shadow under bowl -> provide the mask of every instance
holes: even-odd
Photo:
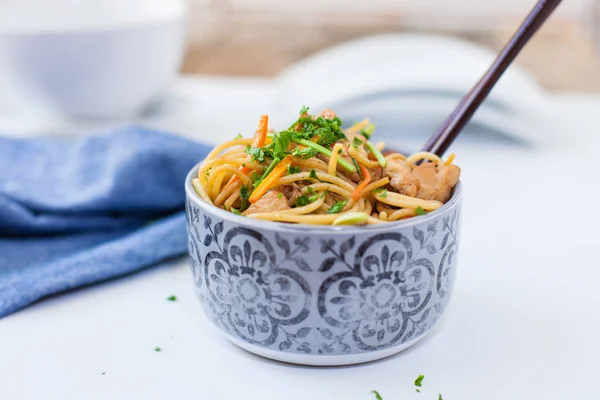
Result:
[[[451,294],[455,276],[461,201],[461,182],[456,187],[452,197],[443,207],[426,215],[391,223],[362,226],[317,226],[257,220],[233,214],[203,201],[195,192],[191,182],[198,172],[197,166],[190,171],[185,181],[189,256],[196,291],[208,317],[231,342],[248,351],[267,358],[303,365],[334,366],[362,363],[385,358],[406,349],[420,340],[432,329],[446,309]]]

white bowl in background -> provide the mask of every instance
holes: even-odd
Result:
[[[11,0],[0,3],[0,113],[23,114],[45,114],[89,118],[112,118],[129,116],[139,111],[165,89],[178,72],[184,52],[186,7],[184,0],[88,0],[84,1],[50,0]]]

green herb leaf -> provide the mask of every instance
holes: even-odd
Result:
[[[300,195],[302,196],[298,196],[295,201],[295,205],[299,207],[305,206],[309,204],[309,200],[307,195]]]
[[[173,295],[169,297],[168,296],[167,300],[173,302],[175,302],[177,299],[178,298],[174,295]]]
[[[261,178],[261,174],[260,176],[257,172],[253,172],[251,176],[250,177],[255,187],[259,185],[258,184]]]
[[[311,169],[309,176],[309,178],[314,179],[318,179],[318,177],[315,170],[313,169]]]
[[[296,147],[291,153],[292,156],[304,159],[308,159],[315,156],[317,153],[318,155],[318,150],[315,149],[310,147],[307,147],[303,149],[299,147]]]
[[[387,190],[381,187],[375,189],[375,193],[379,194],[379,197],[384,198],[384,199],[387,198]]]
[[[250,191],[248,187],[244,185],[242,185],[240,189],[241,206],[240,207],[239,211],[240,213],[244,211],[249,207],[249,203]]]
[[[154,350],[156,352],[161,352],[162,350],[162,348],[157,346],[156,346]]]
[[[318,192],[310,191],[312,190],[309,186],[309,191],[308,189],[309,194],[305,194],[297,197],[295,203],[295,205],[300,207],[305,206],[315,201],[319,198],[319,194]]]
[[[418,387],[422,387],[422,383],[424,378],[424,375],[420,375],[415,379],[414,384],[414,385]]]
[[[232,207],[231,207],[230,211],[234,214],[239,215],[241,215],[240,211]]]
[[[303,106],[300,111],[299,114],[301,115],[305,113],[308,113],[309,109],[309,107]]]
[[[292,138],[292,133],[288,131],[282,131],[273,135],[272,142],[267,148],[272,153],[272,158],[278,158],[282,159],[289,153],[288,148]]]
[[[332,205],[330,209],[328,211],[329,214],[337,213],[341,212],[344,207],[347,203],[347,200],[342,200],[344,201],[340,201]]]
[[[268,148],[256,148],[249,146],[247,146],[244,152],[252,156],[252,159],[260,162],[264,162],[266,157],[271,158],[273,158],[271,153],[266,149]]]
[[[419,206],[415,209],[415,213],[420,216],[423,215],[427,214],[427,212],[420,206]]]
[[[441,393],[440,395],[439,393],[438,400],[443,400]]]
[[[363,145],[363,141],[358,138],[359,137],[354,137],[352,142],[352,146],[356,148],[357,147]]]
[[[383,400],[381,396],[376,390],[372,390],[372,392],[370,393],[374,394],[376,400]]]
[[[278,193],[278,195],[277,195],[279,199],[283,198],[284,194],[283,196],[283,193]]]
[[[244,138],[243,137],[243,136],[241,133],[237,135],[234,139],[235,140]]]
[[[301,168],[297,166],[290,166],[292,165],[288,166],[288,174],[293,174],[301,172]]]

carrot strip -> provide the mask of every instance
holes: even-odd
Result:
[[[254,203],[260,199],[274,184],[280,177],[286,173],[288,166],[290,166],[293,160],[292,156],[288,155],[264,178],[258,186],[252,193],[249,199],[249,203]]]
[[[351,196],[354,201],[358,201],[363,195],[364,189],[370,182],[371,180],[371,176],[369,171],[364,165],[360,164],[359,163],[360,170],[363,177],[363,181],[358,185],[352,193]]]
[[[260,118],[257,130],[256,129],[254,140],[251,147],[258,148],[263,147],[266,141],[268,130],[268,115],[262,115]],[[227,184],[224,189],[231,185],[239,180],[239,176],[234,175]],[[240,167],[240,171],[245,174],[251,171],[251,168],[247,167]],[[247,156],[247,161],[251,161],[251,156]]]

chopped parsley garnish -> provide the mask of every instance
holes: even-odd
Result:
[[[162,350],[162,348],[157,346],[156,346],[154,350],[156,352],[161,352]]]
[[[420,215],[419,216],[427,214],[427,212],[420,206],[418,206],[415,210],[416,215]]]
[[[232,213],[237,215],[241,215],[240,211],[232,207],[231,206],[231,211]]]
[[[363,145],[363,141],[358,138],[359,137],[354,137],[352,142],[352,146],[356,148],[357,147]]]
[[[171,302],[175,302],[177,299],[178,298],[174,295],[171,296],[166,299]]]
[[[415,386],[419,388],[422,387],[422,383],[424,378],[424,375],[420,375],[415,379],[414,384]],[[420,392],[420,389],[417,389],[417,392]]]
[[[257,172],[253,172],[251,176],[250,177],[255,187],[256,186],[258,185],[257,183],[261,178],[261,174],[260,176]]]
[[[301,172],[301,168],[297,166],[289,166],[288,169],[288,174],[293,174]]]
[[[245,154],[246,153],[252,156],[252,159],[260,162],[264,162],[265,158],[266,157],[270,157],[271,155],[267,150],[266,148],[258,148],[252,147],[248,145],[245,150]]]
[[[316,143],[324,147],[329,147],[336,142],[343,139],[348,140],[342,129],[342,122],[339,117],[329,119],[319,116],[315,119],[309,116],[304,116],[304,114],[308,112],[308,108],[304,107],[300,111],[300,116],[296,122],[289,127],[288,131],[292,134],[292,139],[304,139],[311,140],[316,137],[317,139]]]
[[[277,195],[279,199],[283,198],[284,194],[283,196],[283,193],[278,193],[278,195]]]
[[[347,203],[347,200],[343,200],[332,205],[331,207],[328,211],[328,213],[332,214],[335,213],[340,213],[344,207]]]
[[[296,147],[291,153],[292,156],[304,159],[308,159],[312,157],[313,157],[319,153],[318,150],[308,147],[304,148]]]
[[[384,199],[387,198],[387,190],[381,187],[375,189],[375,193],[379,194],[379,197],[384,198]]]
[[[314,192],[315,191],[311,192],[309,189],[309,194],[302,195],[296,198],[296,200],[295,204],[300,207],[305,206],[315,201],[319,198],[319,194]]]
[[[341,148],[339,149],[338,150],[337,154],[340,155],[342,154],[342,149]]]
[[[376,390],[372,390],[372,392],[374,395],[376,400],[383,400],[381,396]]]
[[[314,179],[318,179],[318,177],[315,170],[313,169],[311,169],[309,176],[309,178]]]
[[[237,135],[234,139],[235,140],[243,138],[243,136],[241,133]]]
[[[309,107],[303,106],[300,111],[299,114],[301,115],[307,113],[308,113],[309,109]]]
[[[439,393],[438,400],[443,400],[441,393],[440,395]]]
[[[250,196],[250,191],[248,187],[244,185],[242,185],[240,189],[241,206],[240,207],[239,212],[242,212],[246,210],[249,206],[249,202],[248,200]]]
[[[298,120],[287,129],[273,134],[268,134],[272,141],[269,145],[259,148],[255,148],[251,146],[246,147],[245,152],[251,156],[253,160],[263,163],[270,162],[273,166],[273,161],[282,160],[285,156],[290,155],[304,159],[307,159],[321,153],[330,158],[332,145],[341,140],[348,140],[342,129],[342,121],[337,117],[330,119],[319,116],[314,119],[307,114],[308,108],[302,107]],[[341,158],[338,163],[351,172],[353,172],[353,166]],[[290,150],[290,146],[292,142],[299,145]]]

